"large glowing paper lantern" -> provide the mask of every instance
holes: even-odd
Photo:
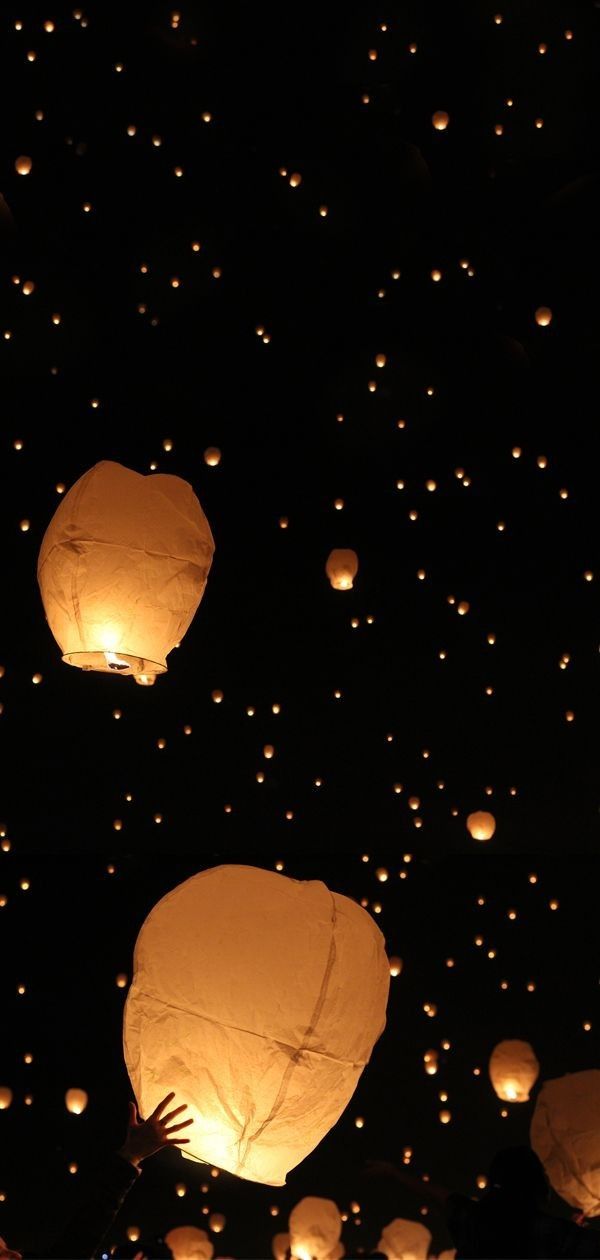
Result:
[[[420,1223],[396,1217],[391,1223],[384,1227],[377,1249],[385,1254],[389,1260],[427,1260],[432,1236],[429,1230]]]
[[[468,815],[466,824],[471,837],[479,841],[487,841],[493,837],[496,827],[495,817],[489,811],[476,811]]]
[[[165,1241],[171,1250],[174,1260],[212,1260],[214,1249],[213,1245],[205,1231],[190,1225],[172,1228],[165,1236]]]
[[[330,1260],[339,1243],[342,1226],[341,1216],[336,1204],[332,1200],[309,1196],[301,1200],[293,1209],[289,1218],[290,1246],[293,1260]]]
[[[530,1044],[520,1040],[504,1040],[496,1045],[490,1057],[489,1066],[489,1073],[492,1085],[498,1097],[504,1101],[521,1103],[529,1101],[530,1091],[539,1076],[540,1065]]]
[[[356,553],[350,549],[333,549],[326,562],[326,573],[333,588],[337,590],[347,590],[353,588],[353,581],[357,574],[359,565]]]
[[[568,1203],[590,1217],[600,1215],[600,1070],[594,1069],[570,1074],[544,1082],[538,1097],[531,1125],[530,1137],[533,1148],[542,1161],[554,1190]]]
[[[349,1101],[384,1025],[390,974],[381,933],[367,913],[348,898],[331,892],[319,881],[301,882],[258,868],[230,865],[202,871],[174,889],[154,907],[141,929],[135,949],[134,974],[124,1014],[124,1056],[142,1116],[149,1115],[168,1091],[175,1090],[178,1102],[188,1104],[194,1123],[185,1133],[190,1140],[183,1156],[220,1167],[246,1179],[273,1185],[284,1185],[286,1173],[304,1159],[336,1122]]]
[[[44,535],[38,561],[38,579],[48,623],[67,663],[89,670],[151,676],[167,671],[166,656],[187,631],[204,592],[215,548],[209,525],[191,486],[176,476],[160,474],[144,476],[111,461],[103,461],[85,473],[62,499]]]

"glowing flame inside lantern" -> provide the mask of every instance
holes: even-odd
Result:
[[[115,653],[111,651],[105,651],[104,654],[106,662],[110,669],[115,670],[125,670],[130,668],[130,663],[126,660],[120,657]]]

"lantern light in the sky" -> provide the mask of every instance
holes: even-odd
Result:
[[[531,1090],[539,1075],[540,1065],[530,1044],[520,1040],[504,1040],[497,1044],[491,1055],[489,1063],[489,1073],[492,1085],[498,1097],[504,1101],[522,1103],[529,1100]]]
[[[85,1090],[78,1088],[70,1088],[65,1095],[65,1103],[68,1111],[73,1114],[78,1115],[83,1113],[87,1106],[88,1102],[88,1096]]]
[[[397,956],[390,956],[389,961],[389,965],[390,975],[394,978],[400,975],[403,967],[403,960]]]
[[[326,573],[329,578],[331,586],[336,590],[347,590],[352,589],[354,579],[358,571],[359,564],[357,554],[352,549],[333,549],[326,562]]]
[[[590,1217],[600,1216],[600,1070],[594,1069],[569,1074],[544,1082],[538,1097],[531,1125],[530,1138],[534,1150],[543,1163],[553,1189],[568,1203]]]
[[[467,828],[472,838],[479,841],[487,841],[493,837],[496,827],[495,817],[490,812],[484,811],[476,811],[468,815],[466,822]]]
[[[32,160],[29,156],[21,155],[15,161],[15,169],[18,174],[24,176],[30,174],[32,167]]]
[[[432,123],[435,130],[442,131],[448,127],[449,121],[449,114],[445,111],[436,111],[432,116]]]
[[[185,1225],[173,1228],[165,1236],[165,1241],[173,1254],[173,1260],[212,1260],[214,1248],[206,1232],[192,1225]]]
[[[8,1109],[12,1103],[13,1095],[12,1091],[9,1087],[3,1086],[0,1089],[0,1110]]]
[[[539,327],[548,327],[552,320],[552,309],[543,306],[536,309],[535,314],[535,320]]]
[[[134,680],[138,685],[147,687],[155,685],[156,679],[156,674],[152,673],[143,673],[135,675]]]
[[[383,1228],[377,1250],[384,1253],[391,1260],[427,1260],[432,1236],[429,1230],[424,1226],[417,1222],[401,1218],[396,1218]]]
[[[290,1246],[291,1254],[294,1260],[328,1260],[339,1243],[342,1226],[341,1216],[336,1204],[332,1200],[310,1196],[302,1199],[293,1209],[289,1218]]]
[[[216,467],[220,463],[222,455],[220,449],[215,447],[208,447],[204,452],[204,462],[211,467]]]
[[[226,1224],[226,1219],[224,1215],[220,1213],[211,1213],[208,1219],[209,1229],[216,1234],[222,1232]]]
[[[187,631],[204,592],[215,546],[210,528],[195,494],[186,482],[172,475],[143,476],[113,461],[103,461],[85,473],[62,499],[43,537],[38,563],[38,579],[49,625],[67,663],[89,670],[151,676],[167,671],[166,656]]]
[[[290,1244],[290,1237],[289,1233],[280,1233],[275,1234],[272,1240],[272,1249],[274,1260],[287,1260]]]
[[[124,1023],[125,1058],[141,1113],[148,1115],[171,1088],[194,1120],[183,1156],[220,1167],[246,1179],[273,1185],[284,1185],[286,1173],[308,1155],[334,1125],[348,1103],[385,1022],[390,973],[382,938],[369,913],[318,881],[299,881],[259,868],[231,865],[205,870],[176,887],[155,906],[142,927],[135,949],[135,972],[126,1003]]]

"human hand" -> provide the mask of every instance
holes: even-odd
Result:
[[[0,1260],[22,1260],[21,1253],[10,1249],[2,1237],[0,1237]]]
[[[145,1159],[167,1146],[178,1146],[189,1143],[189,1139],[171,1136],[193,1123],[192,1117],[169,1127],[169,1123],[187,1109],[186,1103],[163,1115],[164,1110],[175,1097],[175,1093],[171,1092],[159,1103],[150,1117],[144,1121],[140,1121],[135,1103],[130,1102],[127,1135],[119,1154],[136,1167]]]

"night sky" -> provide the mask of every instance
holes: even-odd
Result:
[[[428,1201],[364,1173],[367,1159],[401,1160],[411,1147],[410,1172],[472,1195],[498,1147],[526,1140],[534,1102],[503,1109],[486,1076],[490,1050],[505,1036],[531,1041],[546,1078],[598,1065],[598,857],[595,706],[597,362],[600,349],[598,111],[599,4],[538,2],[332,6],[279,10],[187,2],[178,13],[165,5],[23,6],[0,17],[0,67],[4,96],[0,201],[0,519],[4,579],[0,633],[2,776],[0,799],[0,1081],[15,1097],[0,1117],[0,1234],[19,1247],[41,1247],[97,1156],[121,1144],[130,1090],[121,1054],[122,972],[131,978],[133,944],[145,915],[165,892],[198,870],[232,860],[317,880],[364,903],[405,968],[391,983],[388,1025],[344,1117],[280,1191],[209,1173],[171,1151],[153,1158],[118,1218],[110,1241],[122,1241],[133,1224],[148,1238],[184,1222],[206,1228],[205,1206],[228,1217],[215,1254],[261,1258],[303,1194],[330,1195],[351,1218],[343,1234],[348,1255],[370,1252],[393,1215],[417,1216]],[[217,544],[205,595],[190,629],[153,688],[65,666],[45,620],[35,573],[40,541],[65,489],[100,459],[181,476],[195,488]],[[324,570],[330,550],[354,548],[360,564],[352,591],[333,591]],[[471,839],[465,817],[479,808],[493,812],[497,831],[487,844]],[[68,1115],[63,1092],[75,1084],[89,1091],[83,1116]],[[450,1245],[441,1216],[429,1208],[435,1249]],[[425,1075],[423,1052],[440,1050],[438,1075]],[[453,1118],[441,1125],[442,1091]]]

